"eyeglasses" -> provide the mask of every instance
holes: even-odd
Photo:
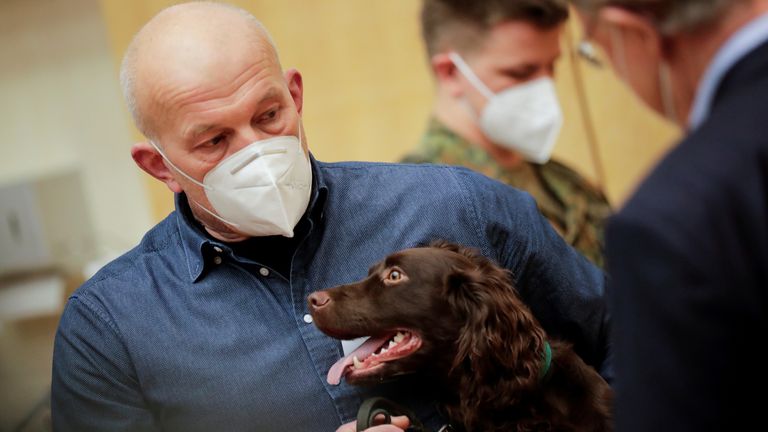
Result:
[[[585,28],[584,35],[581,40],[577,45],[575,49],[578,56],[592,65],[599,68],[603,67],[605,63],[602,59],[599,50],[591,40],[593,34],[598,21],[594,19],[590,19],[585,22]]]
[[[596,67],[601,68],[605,65],[601,58],[596,47],[592,42],[585,38],[579,42],[576,48],[577,55],[592,65]]]

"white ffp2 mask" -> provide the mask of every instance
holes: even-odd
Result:
[[[563,123],[563,117],[553,81],[546,76],[526,83],[514,86],[495,94],[485,85],[463,59],[455,52],[450,54],[451,59],[458,69],[476,89],[489,100],[479,116],[479,125],[483,133],[493,142],[502,147],[518,152],[527,160],[541,164],[546,163],[550,158],[557,138]]]
[[[298,136],[280,136],[254,142],[226,158],[208,172],[201,183],[176,167],[154,142],[150,142],[173,168],[194,183],[202,187],[215,213],[196,203],[202,209],[218,219],[232,226],[242,233],[252,236],[263,236],[280,235],[293,238],[293,230],[308,207],[311,192],[312,174],[310,162],[301,145],[301,128]]]

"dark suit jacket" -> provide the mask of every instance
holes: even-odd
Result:
[[[768,330],[768,42],[759,47],[732,68],[721,83],[709,119],[669,153],[628,202],[624,209],[610,221],[607,232],[607,255],[615,330],[617,431],[666,431],[751,430],[750,423],[765,429],[764,414],[768,409],[768,362],[765,353]]]

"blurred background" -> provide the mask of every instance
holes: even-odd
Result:
[[[142,138],[133,127],[119,90],[118,64],[133,34],[157,11],[176,2],[168,0],[0,0],[0,251],[0,431],[45,430],[53,337],[66,296],[103,264],[135,245],[149,228],[173,210],[172,196],[165,186],[143,174],[130,160],[129,145]],[[268,27],[277,43],[284,67],[295,67],[303,73],[305,90],[304,122],[311,151],[320,160],[394,161],[415,147],[427,124],[433,90],[418,29],[419,0],[245,0],[230,2],[251,11]],[[641,177],[673,142],[677,132],[644,109],[611,74],[575,59],[573,49],[582,34],[577,21],[572,19],[563,40],[563,58],[558,66],[557,84],[566,122],[554,155],[605,189],[613,206],[618,208]]]

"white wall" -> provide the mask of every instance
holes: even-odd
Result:
[[[97,254],[103,254],[126,249],[134,245],[151,225],[150,211],[143,180],[129,153],[132,137],[119,88],[117,73],[113,64],[98,0],[1,0],[0,9],[0,185],[71,169],[80,169],[88,215],[93,224]]]

